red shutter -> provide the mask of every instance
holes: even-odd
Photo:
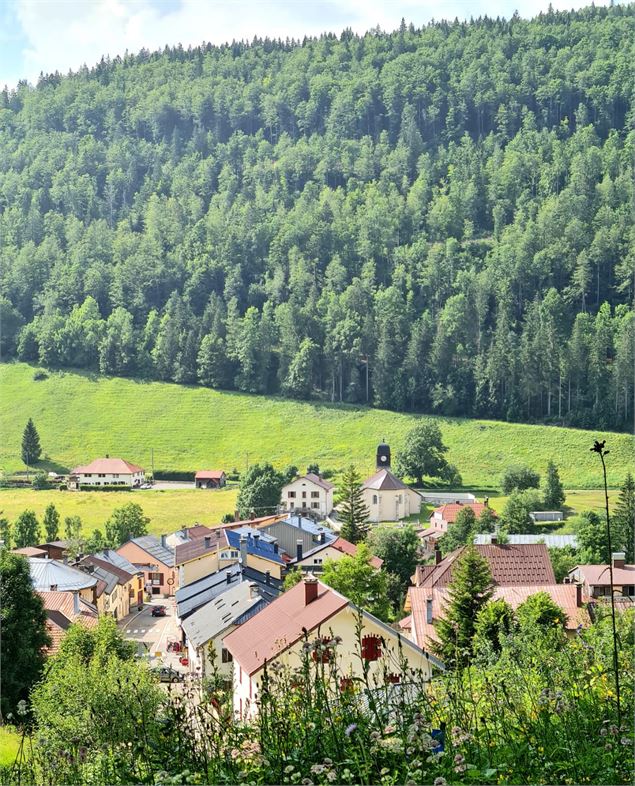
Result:
[[[381,655],[381,638],[376,635],[367,635],[362,638],[361,647],[361,654],[363,659],[367,661],[377,661]]]

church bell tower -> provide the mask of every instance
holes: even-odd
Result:
[[[376,467],[378,470],[384,468],[389,469],[391,464],[391,453],[389,445],[384,442],[378,445],[377,449],[376,458]]]

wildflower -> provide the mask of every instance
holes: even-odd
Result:
[[[447,786],[447,784],[446,780],[442,777],[437,777],[434,781],[433,786]]]
[[[620,741],[621,745],[626,746],[630,745],[631,744],[631,740],[628,738],[623,737]]]
[[[611,743],[607,743],[605,746],[605,750],[607,751],[611,751],[613,747]]]
[[[323,763],[324,765],[328,767],[332,766],[333,762],[330,758],[326,757],[328,758],[324,758]]]
[[[316,764],[311,767],[311,773],[315,775],[318,775],[323,773],[325,769],[324,765],[318,764]]]
[[[346,737],[350,737],[353,732],[357,729],[357,724],[353,723],[351,723],[346,727],[345,732]]]
[[[18,702],[17,706],[17,710],[18,714],[19,715],[23,716],[27,714],[27,702],[23,699]]]
[[[454,765],[458,765],[462,764],[465,760],[464,755],[460,754],[457,753],[454,758]]]
[[[619,728],[615,725],[613,724],[609,726],[609,732],[613,735],[617,735],[619,730],[617,729]]]
[[[303,778],[301,782],[302,784],[302,786],[313,786],[313,782],[308,778]]]
[[[384,734],[389,735],[394,734],[395,730],[395,728],[393,725],[389,725],[384,728]]]
[[[380,739],[381,735],[378,731],[372,731],[370,735],[370,740],[372,741],[376,741]]]
[[[603,726],[600,730],[600,736],[606,736],[607,734],[608,733],[606,728],[604,727]]]

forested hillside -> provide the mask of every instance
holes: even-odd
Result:
[[[633,417],[635,213],[635,5],[619,5],[535,18],[433,24],[418,31],[403,24],[396,33],[343,34],[296,42],[264,41],[129,55],[65,77],[54,74],[0,95],[0,254],[2,261],[2,354],[53,367],[74,367],[245,391],[371,403],[384,408],[526,420],[543,419],[580,426],[627,428]]]

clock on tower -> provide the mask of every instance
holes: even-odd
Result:
[[[376,461],[376,465],[377,469],[386,468],[390,468],[391,462],[391,454],[389,445],[383,442],[377,447]]]

